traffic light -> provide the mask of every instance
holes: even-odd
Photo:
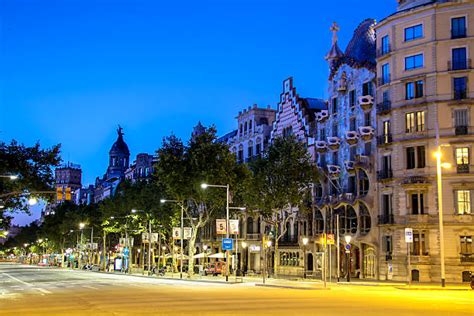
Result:
[[[58,187],[57,189],[56,187],[56,191],[57,201],[62,201],[63,199],[63,189],[62,187]]]
[[[70,187],[66,187],[65,194],[65,200],[70,201],[71,199],[71,189]]]

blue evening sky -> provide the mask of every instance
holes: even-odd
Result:
[[[123,126],[132,161],[138,152],[153,153],[163,137],[173,132],[187,141],[194,125],[200,120],[206,125],[215,124],[221,135],[237,127],[235,117],[240,110],[253,104],[276,107],[284,78],[292,75],[299,95],[310,97],[325,97],[328,69],[324,57],[331,45],[330,26],[334,20],[340,25],[339,42],[343,51],[353,32],[362,20],[369,17],[379,20],[396,10],[396,0],[291,0],[203,0],[199,1],[91,0],[0,0],[0,140],[16,139],[29,145],[39,140],[44,147],[62,143],[62,159],[80,164],[83,169],[83,184],[91,183],[106,170],[109,150],[116,137],[117,123]]]

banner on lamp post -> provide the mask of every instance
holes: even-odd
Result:
[[[230,221],[229,219],[230,233],[231,234],[239,235],[239,220],[235,219],[231,219]]]
[[[227,233],[226,220],[224,219],[216,219],[216,233],[219,235],[225,235]]]
[[[183,235],[184,233],[184,239],[190,239],[192,235],[192,228],[190,227],[184,227],[184,228],[183,231],[184,229]]]
[[[173,239],[181,239],[181,228],[179,227],[173,227]]]

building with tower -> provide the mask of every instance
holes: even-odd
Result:
[[[123,138],[123,130],[120,126],[117,130],[117,139],[112,146],[109,152],[109,164],[106,172],[102,178],[97,177],[94,188],[94,202],[96,203],[114,194],[118,185],[125,177],[125,173],[129,166],[129,162],[130,152],[128,147]]]
[[[82,171],[80,165],[69,162],[60,166],[55,169],[55,184],[57,195],[57,202],[61,202],[65,200],[70,200],[75,201],[75,195],[77,190],[81,188],[82,184]],[[59,197],[61,198],[59,201]]]

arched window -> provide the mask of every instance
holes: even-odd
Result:
[[[253,130],[252,129],[252,120],[250,120],[249,123],[249,131]]]
[[[247,122],[245,122],[244,125],[244,134],[247,133]]]
[[[365,235],[369,233],[371,228],[371,219],[370,214],[365,204],[361,203],[359,205],[360,231],[360,235]]]
[[[253,234],[253,219],[252,217],[248,217],[247,220],[247,234]]]
[[[362,196],[363,196],[367,195],[369,188],[369,180],[367,174],[364,170],[360,170],[359,173],[359,195]]]
[[[353,207],[351,206],[347,206],[346,219],[346,233],[356,234],[357,230],[357,215]]]

